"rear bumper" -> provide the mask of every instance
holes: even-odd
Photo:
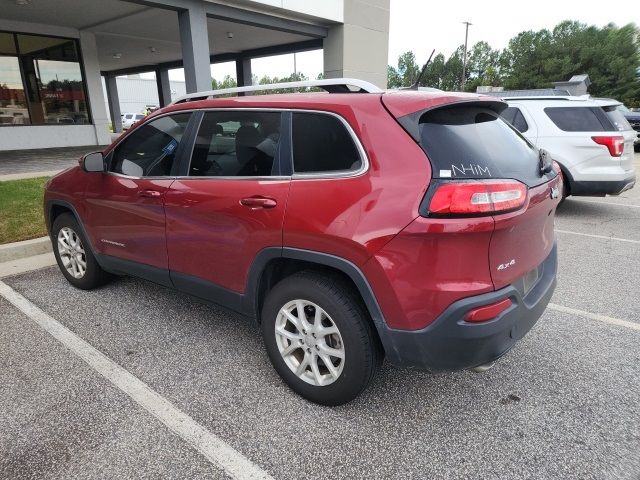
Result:
[[[455,302],[430,325],[424,329],[415,331],[387,329],[383,341],[388,361],[396,365],[420,368],[435,372],[465,369],[485,364],[497,359],[511,349],[533,326],[543,313],[550,300],[556,285],[557,259],[557,245],[555,245],[549,255],[539,267],[541,269],[538,280],[531,290],[524,296],[524,279],[497,291],[466,298]],[[493,320],[476,324],[464,322],[464,315],[472,308],[499,301],[510,297],[513,305]]]
[[[618,195],[631,188],[635,185],[636,177],[634,174],[626,178],[620,180],[602,181],[573,181],[571,184],[571,195],[578,196],[593,196]]]

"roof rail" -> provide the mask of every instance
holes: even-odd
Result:
[[[196,99],[200,100],[222,95],[238,93],[263,91],[283,89],[309,88],[314,87],[320,88],[330,93],[382,93],[383,90],[368,82],[362,80],[350,78],[336,78],[334,79],[327,79],[289,82],[239,87],[207,91],[197,92],[185,95],[176,99],[172,104],[180,103]]]

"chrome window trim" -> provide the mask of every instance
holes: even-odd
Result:
[[[287,180],[291,180],[292,176],[178,176],[172,177],[176,180],[249,180],[268,181]]]
[[[294,180],[331,179],[356,178],[363,175],[369,170],[370,164],[367,154],[360,140],[347,120],[341,115],[327,110],[259,107],[242,107],[238,108],[228,107],[220,108],[210,107],[206,108],[186,109],[169,112],[157,115],[137,128],[141,128],[157,119],[165,116],[185,113],[206,112],[249,111],[307,113],[322,114],[332,116],[338,119],[346,129],[355,145],[361,160],[361,167],[355,170],[314,172],[310,173],[294,173],[290,176],[187,176],[136,177],[114,172],[105,172],[105,173],[131,179],[147,179],[151,180],[166,179],[196,179],[243,180],[283,180],[287,179]],[[194,141],[189,157],[189,166],[193,153]],[[117,142],[112,151],[116,150],[121,143]]]

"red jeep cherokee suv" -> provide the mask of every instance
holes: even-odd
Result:
[[[481,367],[500,357],[528,332],[546,308],[555,286],[557,256],[553,219],[563,181],[549,159],[498,116],[507,104],[494,98],[441,92],[383,91],[361,81],[326,80],[314,83],[330,93],[299,93],[212,99],[219,91],[190,95],[146,118],[105,150],[85,156],[78,166],[56,176],[47,184],[45,198],[46,219],[59,268],[72,285],[86,290],[98,286],[115,274],[130,274],[217,303],[253,318],[260,324],[267,353],[276,370],[292,389],[313,402],[334,406],[352,400],[369,384],[384,357],[393,364],[423,368],[434,372]]]

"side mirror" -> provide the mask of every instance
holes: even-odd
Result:
[[[82,161],[83,169],[87,172],[105,172],[104,157],[102,152],[93,152],[85,155]]]

